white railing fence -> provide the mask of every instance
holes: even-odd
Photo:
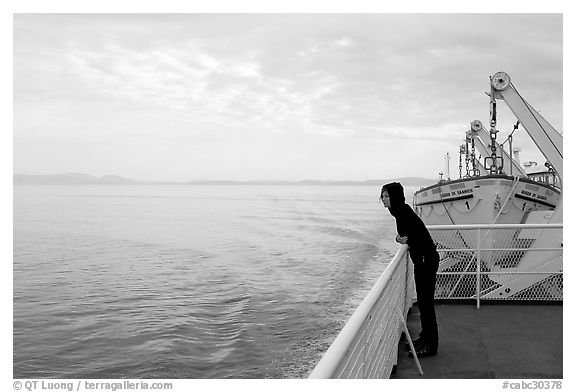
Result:
[[[478,308],[481,300],[499,300],[562,301],[563,275],[562,257],[563,253],[562,224],[511,225],[466,225],[428,226],[430,232],[437,245],[441,260],[437,276],[436,299],[465,300],[475,299]],[[397,360],[398,343],[408,311],[414,301],[413,265],[410,261],[406,246],[402,246],[310,375],[309,378],[388,378]]]
[[[401,317],[406,318],[407,313],[413,302],[414,292],[412,265],[408,258],[407,246],[402,246],[345,326],[324,355],[311,374],[309,378],[388,378],[397,360],[397,347],[403,327]]]

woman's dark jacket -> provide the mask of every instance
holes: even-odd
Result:
[[[436,253],[436,246],[423,222],[405,201],[404,190],[401,184],[397,182],[393,182],[383,186],[382,191],[387,190],[390,200],[390,204],[389,211],[396,221],[397,232],[402,237],[408,237],[407,242],[411,259],[416,263],[421,262],[423,258],[427,258]]]

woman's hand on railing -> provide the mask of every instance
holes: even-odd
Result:
[[[406,244],[408,239],[406,236],[404,236],[402,237],[397,234],[396,237],[396,242],[400,243],[401,244]]]

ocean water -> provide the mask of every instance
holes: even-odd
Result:
[[[361,186],[287,186],[235,185],[41,186],[23,185],[14,187],[13,331],[13,378],[298,378],[307,376],[397,250],[393,220],[378,200],[379,187]]]

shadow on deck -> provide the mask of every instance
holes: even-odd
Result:
[[[563,306],[559,304],[493,304],[484,302],[478,310],[474,304],[436,304],[437,317],[439,328],[439,348],[437,356],[419,359],[425,375],[419,375],[413,359],[409,357],[403,341],[399,344],[397,369],[392,378],[466,379],[470,378],[481,379],[506,378],[513,379],[532,378],[554,379],[563,377]],[[418,309],[415,304],[408,317],[408,328],[413,339],[419,336],[420,326]]]

